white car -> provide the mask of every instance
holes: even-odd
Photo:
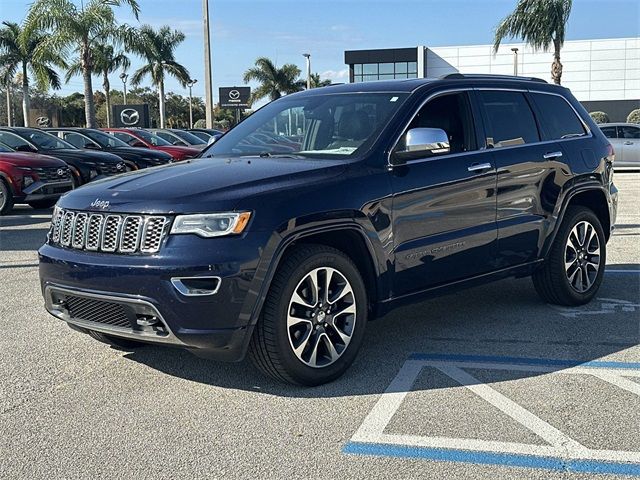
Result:
[[[614,167],[616,170],[627,169],[636,169],[640,170],[640,124],[626,123],[607,123],[598,125],[614,147],[615,155]]]

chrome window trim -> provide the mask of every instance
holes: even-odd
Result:
[[[437,97],[445,94],[456,93],[467,91],[509,91],[523,93],[535,93],[559,96],[570,106],[585,129],[587,133],[580,136],[554,140],[542,140],[535,142],[517,145],[501,147],[497,147],[496,150],[501,151],[517,148],[576,140],[593,137],[591,130],[568,100],[562,95],[558,93],[538,90],[528,90],[515,88],[501,87],[463,87],[441,90],[430,95],[425,99],[415,111],[403,128],[393,144],[387,155],[387,169],[392,170],[395,166],[391,161],[391,156],[402,136],[423,107],[430,101]],[[486,139],[484,139],[485,145],[473,151],[439,155],[427,158],[407,161],[407,164],[417,164],[438,159],[447,158],[453,158],[462,155],[471,155],[492,150],[486,147]],[[536,118],[535,112],[532,112]]]

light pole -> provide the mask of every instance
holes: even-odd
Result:
[[[520,50],[516,47],[510,49],[513,53],[513,75],[516,76],[518,75],[518,50]]]
[[[122,72],[119,77],[122,80],[123,84],[123,102],[125,106],[127,103],[127,84],[128,74]]]
[[[306,59],[306,63],[307,83],[307,89],[311,89],[311,71],[310,56],[312,56],[308,53],[303,53],[303,55]]]
[[[194,128],[193,127],[193,120],[192,99],[192,88],[195,83],[197,83],[197,79],[192,79],[187,82],[187,85],[189,89],[189,121],[190,129]]]
[[[211,61],[210,28],[209,30],[209,9],[208,0],[203,0],[203,16],[204,38],[205,45],[204,46],[205,92],[205,106],[206,124],[207,128],[213,128],[213,105],[212,84]]]

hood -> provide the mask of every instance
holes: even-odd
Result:
[[[169,156],[164,152],[147,148],[129,147],[114,147],[107,150],[107,151],[116,155],[121,156],[127,155],[127,158],[149,158],[163,160],[168,160]]]
[[[54,150],[42,150],[40,152],[60,159],[66,162],[72,162],[77,161],[85,164],[89,164],[94,162],[111,163],[117,164],[123,160],[116,155],[109,153],[90,150],[70,149],[56,149]]]
[[[32,167],[36,168],[41,167],[66,167],[65,162],[51,156],[32,153],[12,152],[8,153],[0,153],[0,163],[7,163],[19,167]]]
[[[235,208],[239,200],[270,190],[280,190],[318,183],[340,175],[345,169],[344,161],[277,157],[269,158],[243,157],[230,159],[220,158],[202,158],[136,171],[88,184],[64,196],[60,203],[62,208],[130,213],[192,213],[222,211]],[[108,201],[108,209],[91,208],[92,203],[104,205]]]
[[[165,152],[177,158],[192,157],[200,153],[199,149],[193,147],[179,146],[154,146],[153,149]]]

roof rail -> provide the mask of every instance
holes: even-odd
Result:
[[[482,78],[489,79],[521,80],[532,81],[542,83],[548,83],[543,79],[535,77],[528,77],[508,75],[492,74],[471,74],[453,73],[449,73],[438,78],[443,79],[475,79],[473,78],[482,79]]]

